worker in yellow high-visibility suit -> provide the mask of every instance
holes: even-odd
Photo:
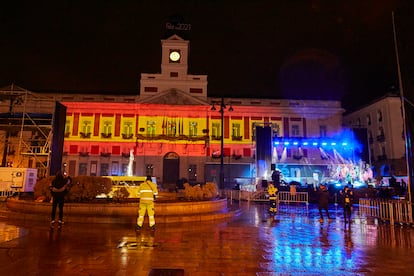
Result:
[[[146,181],[140,184],[138,191],[138,197],[140,198],[139,207],[139,214],[137,220],[136,230],[141,230],[144,221],[144,217],[147,211],[148,212],[149,224],[151,230],[155,230],[155,220],[154,201],[158,195],[158,191],[157,187],[151,180],[151,176],[147,176]]]
[[[277,201],[278,189],[274,186],[273,182],[269,182],[269,184],[267,190],[268,195],[270,204],[269,211],[272,214],[276,214],[277,212]]]

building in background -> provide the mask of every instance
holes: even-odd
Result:
[[[326,181],[331,178],[338,165],[346,163],[339,153],[349,150],[341,135],[343,110],[339,101],[258,99],[252,98],[224,98],[208,97],[207,75],[192,75],[188,73],[189,42],[176,35],[161,41],[162,54],[160,74],[141,73],[140,95],[75,94],[30,92],[24,89],[15,92],[22,97],[28,93],[32,96],[10,110],[10,101],[1,101],[0,108],[2,119],[0,133],[0,149],[8,165],[46,169],[50,165],[53,136],[63,135],[64,141],[60,154],[66,171],[71,175],[127,175],[131,160],[133,175],[152,175],[157,177],[157,182],[167,189],[173,189],[182,178],[194,184],[209,181],[219,182],[220,161],[224,161],[224,187],[229,188],[235,185],[250,185],[271,177],[272,167],[281,170],[285,177],[304,183]],[[21,120],[11,128],[9,119],[19,107],[24,112],[55,114],[55,102],[61,103],[66,109],[66,121],[62,134],[53,132],[53,124],[58,122],[57,118],[47,122],[40,131],[24,128],[30,120]],[[267,148],[263,153],[261,144]],[[1,91],[10,91],[9,86]],[[9,138],[13,129],[13,139]],[[42,104],[35,99],[42,99]]]
[[[401,111],[401,100],[399,96],[395,94],[388,94],[378,99],[363,107],[344,116],[344,123],[347,127],[365,129],[367,133],[369,157],[371,166],[372,165],[375,179],[381,180],[383,177],[398,176],[407,176],[407,168],[405,158],[405,146],[404,123]]]

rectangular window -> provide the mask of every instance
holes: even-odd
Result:
[[[292,133],[292,137],[299,137],[300,135],[300,129],[299,125],[293,124],[291,129]]]
[[[154,121],[147,121],[147,136],[149,137],[153,137],[155,136],[156,126],[156,122]]]
[[[280,135],[280,126],[276,123],[272,123],[272,127],[273,137],[279,137]]]
[[[144,92],[157,92],[158,90],[158,88],[156,87],[144,87]]]
[[[377,113],[378,121],[378,122],[382,122],[382,111],[380,110],[379,109]]]
[[[90,135],[91,134],[91,130],[92,124],[91,120],[83,120],[81,126],[82,131],[81,132],[86,135]]]
[[[109,174],[109,164],[107,163],[101,163],[100,166],[100,176],[108,176]]]
[[[178,72],[170,72],[170,77],[178,77]]]
[[[202,88],[190,88],[190,93],[194,93],[199,94],[203,93],[203,92]]]
[[[241,132],[241,128],[240,123],[232,123],[232,140],[235,141],[241,141],[242,139]]]
[[[87,163],[79,163],[79,168],[78,175],[82,175],[86,176],[87,174]]]
[[[198,132],[196,131],[198,130],[197,126],[198,126],[197,122],[190,122],[189,125],[189,135],[190,137],[194,137],[197,136]]]
[[[92,176],[97,176],[97,161],[91,161],[90,174]]]
[[[369,114],[368,114],[366,118],[367,124],[368,126],[371,125],[371,118]]]
[[[122,137],[125,139],[130,139],[132,138],[134,134],[133,133],[133,122],[131,121],[124,121],[122,125]]]
[[[327,137],[327,127],[324,125],[320,125],[319,129],[320,135],[320,137]]]
[[[65,137],[69,137],[67,136],[70,135],[71,131],[71,122],[70,120],[66,120],[65,129]]]
[[[119,167],[119,165],[117,161],[114,161],[112,162],[111,175],[116,176],[118,175]]]
[[[104,121],[103,124],[102,134],[107,135],[107,136],[112,134],[112,121]]]
[[[222,125],[218,122],[213,122],[212,125],[212,138],[213,140],[217,140],[221,139],[221,129],[220,125]]]

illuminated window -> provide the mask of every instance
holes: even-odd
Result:
[[[156,136],[155,135],[156,127],[156,122],[154,121],[147,121],[147,136],[152,137]]]
[[[71,127],[71,121],[70,120],[66,120],[65,129],[65,133],[70,133]]]
[[[85,134],[89,134],[91,133],[91,129],[92,125],[91,120],[83,120],[81,125],[82,131]]]
[[[190,122],[189,125],[189,135],[193,137],[196,136],[197,136],[197,126],[198,126],[197,122]]]
[[[221,135],[221,130],[220,123],[216,122],[213,122],[212,125],[212,139],[220,139]]]
[[[237,141],[241,140],[242,136],[241,138],[241,128],[240,123],[232,123],[232,140],[236,140]]]
[[[102,133],[106,135],[110,135],[112,132],[112,122],[110,121],[104,121],[103,124],[103,129]]]
[[[123,134],[127,136],[132,135],[133,135],[132,128],[133,130],[133,123],[129,121],[127,121],[123,123]]]

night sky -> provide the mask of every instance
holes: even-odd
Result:
[[[13,83],[29,90],[41,92],[71,92],[127,94],[139,94],[140,73],[160,73],[161,53],[160,40],[168,35],[164,26],[167,21],[191,24],[191,31],[181,34],[190,41],[189,74],[208,74],[208,96],[341,100],[345,108],[350,110],[382,95],[398,87],[398,77],[392,27],[392,10],[395,14],[403,81],[405,94],[413,95],[414,64],[412,52],[414,48],[412,31],[413,27],[414,1],[369,0],[359,1],[327,1],[268,0],[248,1],[244,0],[174,1],[105,0],[60,1],[3,1],[0,5],[0,32],[2,39],[0,45],[0,88]]]

